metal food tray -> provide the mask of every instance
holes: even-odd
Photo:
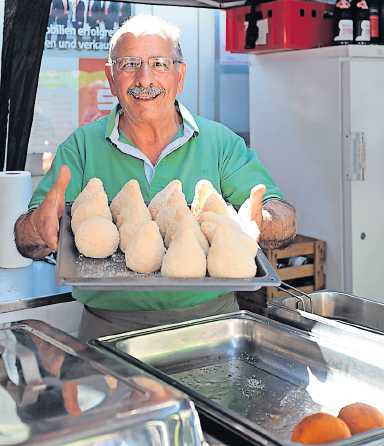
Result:
[[[99,347],[135,363],[188,394],[194,401],[199,411],[210,408],[222,423],[227,422],[243,433],[259,440],[255,444],[272,445],[289,445],[293,426],[305,416],[321,411],[337,415],[342,406],[359,401],[373,405],[380,410],[384,410],[384,346],[377,336],[354,334],[343,330],[343,326],[317,323],[312,332],[308,333],[258,315],[244,311],[183,323],[106,337],[91,342]],[[335,445],[384,445],[384,430],[374,430],[363,434],[355,435],[350,439],[331,443]]]
[[[303,314],[308,316],[308,313],[347,324],[359,328],[367,329],[384,335],[384,304],[373,300],[335,291],[329,291],[325,290],[308,294],[308,298],[302,295],[299,300],[294,297],[274,298],[269,306],[281,306],[290,310],[300,310]],[[289,312],[287,315],[289,319]]]
[[[253,291],[265,286],[277,286],[281,283],[277,274],[260,248],[256,256],[257,273],[254,278],[244,279],[223,279],[208,277],[196,279],[176,279],[164,277],[158,272],[151,274],[142,274],[133,272],[126,267],[124,254],[119,250],[110,257],[103,259],[88,258],[81,255],[76,248],[70,224],[70,206],[67,205],[60,224],[59,244],[57,258],[57,265],[56,272],[59,283],[73,286],[104,290],[117,289],[144,290],[188,290],[195,289],[232,291],[236,290]]]

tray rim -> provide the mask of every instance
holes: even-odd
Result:
[[[91,290],[105,290],[158,291],[167,290],[171,291],[192,290],[222,290],[226,292],[237,291],[255,291],[266,286],[279,286],[281,282],[277,273],[273,268],[263,251],[259,248],[255,258],[258,268],[262,267],[266,274],[249,279],[217,278],[210,277],[186,279],[178,278],[170,278],[159,276],[145,276],[109,278],[98,278],[66,276],[63,271],[64,265],[64,243],[65,237],[74,237],[70,229],[70,204],[66,203],[63,216],[60,221],[59,238],[59,244],[57,253],[56,268],[56,279],[59,284],[85,288]]]

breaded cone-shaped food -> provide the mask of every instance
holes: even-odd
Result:
[[[217,214],[228,215],[228,210],[227,205],[225,201],[221,195],[215,191],[212,191],[207,197],[204,203],[201,211],[204,212],[213,212]]]
[[[136,234],[138,231],[143,225],[135,225],[128,223],[124,223],[118,228],[120,236],[120,241],[119,246],[121,251],[125,253],[125,248],[128,242],[135,238]]]
[[[211,244],[216,232],[217,228],[223,226],[231,230],[231,234],[233,232],[236,238],[236,242],[242,245],[245,250],[249,251],[250,255],[254,257],[256,256],[259,246],[256,240],[241,229],[240,225],[233,220],[221,215],[215,214],[209,212],[201,214],[201,229],[204,234],[208,240]],[[213,214],[216,217],[212,218]]]
[[[155,220],[160,210],[166,203],[169,196],[173,194],[176,190],[178,192],[182,192],[182,185],[181,181],[177,180],[173,180],[163,189],[156,194],[152,199],[148,206],[148,208],[151,214],[153,219]]]
[[[119,226],[125,222],[132,224],[142,224],[151,221],[151,216],[142,196],[139,183],[134,178],[133,180],[128,181],[112,201],[111,205],[111,209],[113,217],[118,226]]]
[[[207,222],[211,224],[205,226],[206,228],[210,228],[205,234],[209,242],[211,242],[215,230],[218,224],[224,224],[232,226],[236,230],[241,230],[239,223],[235,220],[227,215],[218,214],[214,212],[209,211],[203,212],[199,215],[197,220],[201,225]]]
[[[256,276],[256,270],[255,255],[257,251],[257,243],[244,233],[228,225],[217,225],[212,240],[211,245],[208,252],[207,263],[208,272],[211,277],[232,278],[249,278]],[[204,223],[202,229],[204,233]]]
[[[346,439],[351,437],[351,433],[347,425],[340,419],[332,415],[320,412],[303,418],[294,428],[291,439],[292,441],[304,444],[324,444],[339,440]]]
[[[94,195],[89,197],[89,199],[80,203],[72,215],[71,222],[71,226],[73,233],[76,233],[81,223],[86,220],[93,217],[98,216],[102,217],[108,220],[112,221],[112,216],[108,204],[108,200],[105,192],[99,192]]]
[[[75,234],[75,244],[80,253],[88,257],[97,258],[104,258],[112,255],[117,249],[119,242],[119,233],[116,227],[111,220],[106,219],[102,217],[97,216],[88,219],[81,223]]]
[[[338,417],[345,422],[348,426],[350,430],[353,435],[358,433],[365,432],[372,429],[383,428],[384,426],[384,414],[374,407],[367,404],[357,402],[344,407],[339,411]]]
[[[125,246],[125,254],[126,264],[128,268],[136,272],[143,273],[151,273],[159,270],[160,269],[165,250],[162,238],[157,225],[154,221],[150,221],[141,226],[136,233],[134,238],[128,240]]]
[[[181,224],[164,257],[161,269],[161,274],[167,277],[192,278],[205,277],[206,273],[206,256],[200,244],[197,239],[193,229],[188,223]]]
[[[76,198],[73,203],[71,209],[71,215],[73,215],[78,206],[82,203],[87,202],[90,198],[100,194],[98,198],[99,201],[104,199],[105,196],[106,203],[108,206],[108,199],[105,192],[102,181],[98,178],[92,178],[85,187]]]
[[[165,237],[168,227],[175,217],[177,210],[180,209],[184,210],[186,212],[188,209],[187,203],[185,199],[184,193],[177,190],[170,195],[168,197],[166,201],[159,211],[155,220],[159,227],[161,235]]]
[[[196,219],[193,215],[188,207],[181,207],[176,210],[174,217],[168,225],[164,241],[165,246],[168,247],[175,236],[179,227],[182,222],[189,224],[192,228],[195,234],[198,241],[206,254],[208,253],[209,245],[207,240],[205,236],[202,232],[199,224]]]
[[[211,182],[205,179],[202,179],[196,183],[194,197],[191,206],[191,210],[194,216],[198,216],[202,212],[204,204],[206,200],[210,193],[216,192]]]

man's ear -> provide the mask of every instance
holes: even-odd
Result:
[[[108,80],[111,92],[113,96],[117,96],[117,92],[115,86],[115,84],[113,76],[113,68],[112,64],[107,62],[105,65],[105,74]]]
[[[178,69],[178,77],[177,94],[181,94],[183,90],[184,86],[184,82],[187,68],[185,63],[180,63]]]

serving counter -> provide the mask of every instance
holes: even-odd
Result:
[[[71,294],[71,287],[65,286],[58,286],[56,282],[55,264],[44,261],[33,261],[31,265],[23,268],[0,268],[0,313],[15,311],[42,306],[73,301]]]

